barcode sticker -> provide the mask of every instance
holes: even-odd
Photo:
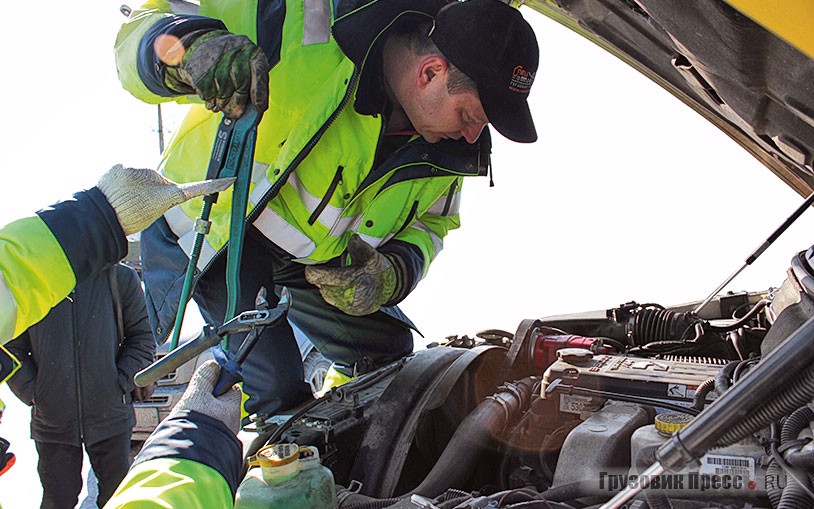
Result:
[[[755,459],[751,457],[708,454],[701,458],[701,467],[699,470],[699,474],[740,476],[748,480],[755,480]]]

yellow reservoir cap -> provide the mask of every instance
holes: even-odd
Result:
[[[692,416],[688,414],[679,412],[665,412],[655,416],[655,422],[654,422],[656,430],[666,435],[671,435],[687,425],[692,420]]]
[[[262,467],[279,467],[293,462],[299,458],[299,445],[292,443],[283,443],[279,444],[268,445],[260,449],[257,454],[257,462]]]
[[[300,470],[299,453],[299,445],[292,443],[277,444],[268,445],[260,449],[256,455],[257,461],[261,469],[261,474],[264,481],[269,484],[273,485],[282,483],[297,476]]]

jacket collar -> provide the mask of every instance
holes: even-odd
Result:
[[[341,50],[355,65],[360,71],[361,75],[354,106],[358,113],[368,115],[387,114],[388,103],[382,76],[382,50],[385,32],[396,24],[415,19],[432,19],[441,7],[446,4],[446,0],[374,0],[338,18],[332,28],[334,37]]]

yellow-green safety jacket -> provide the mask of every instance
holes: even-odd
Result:
[[[222,28],[251,37],[265,52],[272,66],[269,76],[269,107],[258,128],[248,218],[264,235],[303,263],[323,263],[341,256],[353,231],[379,250],[397,249],[409,258],[406,291],[390,305],[403,298],[425,274],[449,230],[459,227],[459,207],[462,176],[486,174],[489,162],[489,135],[484,135],[480,144],[471,145],[450,140],[433,145],[416,136],[383,160],[376,160],[384,129],[382,114],[360,114],[353,106],[361,77],[365,75],[365,54],[353,60],[344,54],[330,32],[335,12],[327,0],[260,0],[247,4],[238,0],[201,1],[199,16],[174,13],[168,1],[152,0],[133,13],[119,35],[116,45],[118,71],[122,85],[136,97],[151,104],[171,100],[195,102],[196,98],[180,97],[164,85],[164,65],[153,49],[153,42],[161,35],[181,36],[199,28]],[[168,178],[181,182],[200,180],[205,173],[221,117],[194,103],[167,146],[159,168]],[[211,212],[212,225],[197,265],[203,272],[228,242],[231,189],[221,195]],[[167,212],[164,217],[188,256],[195,236],[194,223],[201,210],[201,200],[192,200]],[[174,311],[157,316],[156,336],[166,337],[174,317]],[[266,203],[271,189],[282,184],[278,195]],[[423,3],[439,9],[443,1],[430,0]],[[358,34],[373,43],[379,34]],[[151,294],[147,300],[162,300]]]
[[[42,319],[52,307],[62,301],[79,282],[123,258],[127,252],[127,240],[119,224],[114,211],[97,187],[74,195],[72,199],[61,202],[40,211],[35,215],[14,221],[0,228],[0,345],[11,340]],[[106,507],[126,507],[131,508],[164,507],[213,508],[232,507],[233,497],[229,486],[236,485],[241,466],[241,447],[234,435],[221,423],[204,415],[193,413],[179,413],[162,423],[151,436],[140,459],[146,467],[136,466],[117,491],[116,495]],[[188,447],[193,443],[208,443],[207,451]],[[149,480],[142,478],[149,471]],[[208,478],[214,482],[199,482]],[[189,488],[195,482],[195,490]]]
[[[42,210],[35,215],[11,222],[0,229],[0,345],[18,336],[32,325],[40,321],[52,308],[66,297],[79,281],[124,257],[127,252],[127,242],[113,210],[97,187],[74,195],[72,199],[64,201]]]
[[[35,215],[14,221],[0,228],[0,345],[8,342],[42,319],[52,307],[62,301],[78,283],[123,258],[127,252],[127,241],[114,211],[97,187],[76,194],[70,199],[39,211]],[[224,508],[233,505],[232,486],[236,486],[241,468],[241,446],[233,434],[221,422],[200,414],[189,412],[177,414],[160,424],[145,446],[138,465],[132,470],[107,507],[147,508],[152,507]],[[205,451],[189,446],[196,443],[209,443]]]
[[[127,475],[106,505],[105,509],[120,508],[124,509],[173,508],[198,509],[226,509],[234,506],[234,495],[241,480],[242,470],[242,446],[236,437],[223,423],[204,414],[192,411],[174,412],[155,429],[146,442]]]
[[[150,0],[131,15],[116,41],[117,66],[122,85],[136,97],[152,104],[170,100],[196,103],[198,98],[180,97],[164,85],[164,65],[153,50],[156,38],[165,35],[181,36],[201,28],[224,29],[251,37],[264,51],[272,66],[269,76],[269,108],[258,128],[248,220],[273,242],[304,263],[325,263],[343,254],[352,231],[380,250],[396,249],[408,259],[410,281],[403,283],[409,292],[441,249],[445,233],[459,226],[458,214],[462,176],[486,174],[489,162],[488,131],[475,146],[453,141],[431,144],[416,136],[384,157],[379,149],[384,137],[383,115],[357,112],[359,83],[365,80],[365,55],[345,56],[330,32],[337,8],[325,0],[259,0],[247,4],[238,0],[203,1],[197,14],[173,12],[169,0]],[[230,507],[239,479],[241,461],[239,444],[219,425],[198,414],[187,423],[184,414],[164,421],[153,434],[124,482],[106,507]],[[203,178],[221,117],[194,103],[166,148],[159,169],[171,179],[182,183]],[[228,242],[231,190],[221,194],[211,213],[212,224],[198,266],[204,272]],[[164,217],[188,256],[195,236],[193,224],[202,206],[198,199],[170,210]],[[154,315],[156,337],[166,337],[176,313],[174,309]],[[443,0],[416,0],[405,8],[435,12],[444,4]],[[379,33],[361,34],[373,45]],[[267,195],[277,185],[280,193],[270,201]]]

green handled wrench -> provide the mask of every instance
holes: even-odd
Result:
[[[206,176],[207,179],[236,177],[233,189],[227,257],[226,283],[228,300],[224,323],[235,316],[240,289],[239,273],[245,228],[245,221],[256,140],[256,129],[263,115],[254,108],[250,106],[239,120],[234,120],[224,117],[217,132]],[[186,273],[169,349],[174,350],[177,346],[186,306],[189,300],[204,238],[211,228],[210,216],[212,205],[217,202],[218,194],[214,193],[203,198],[204,203],[199,217],[194,224],[196,234]],[[222,339],[222,347],[226,350],[228,337]]]

